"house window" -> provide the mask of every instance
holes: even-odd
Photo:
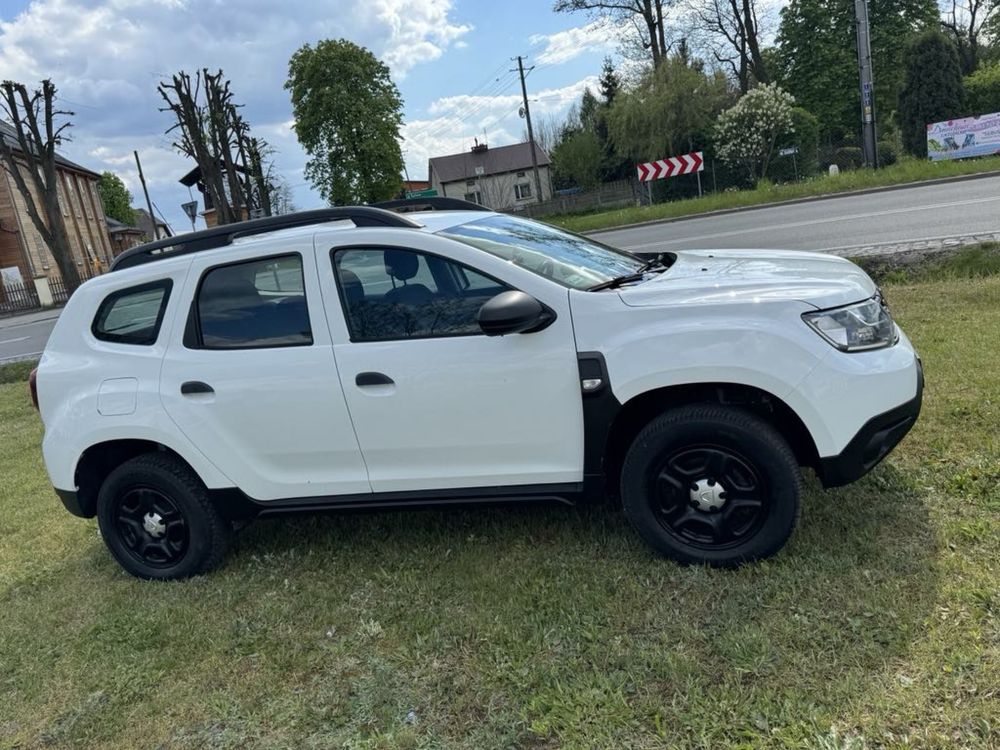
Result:
[[[476,185],[476,180],[474,179],[470,179],[466,180],[466,186],[469,187],[475,187]]]
[[[530,198],[532,196],[530,183],[515,184],[515,198],[518,200],[522,200]]]
[[[477,191],[465,193],[464,198],[467,201],[475,203],[480,205],[484,205],[482,199],[481,192],[477,190]]]
[[[524,171],[520,171],[516,173],[516,177],[519,178],[523,178],[525,177],[525,173]]]

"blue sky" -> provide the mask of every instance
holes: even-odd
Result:
[[[302,43],[343,36],[369,48],[389,65],[405,101],[404,150],[411,179],[425,179],[427,157],[464,150],[485,132],[491,146],[519,141],[524,127],[517,110],[521,96],[512,58],[520,53],[537,68],[528,78],[533,117],[560,117],[598,74],[603,56],[616,50],[616,33],[582,14],[554,14],[549,0],[335,0],[109,0],[0,0],[0,77],[30,83],[51,76],[66,106],[75,111],[72,140],[62,148],[66,155],[96,171],[112,170],[125,180],[140,206],[139,185],[131,151],[138,148],[155,204],[178,232],[190,227],[179,207],[189,192],[176,182],[192,165],[172,149],[165,131],[171,123],[156,92],[156,82],[174,71],[222,67],[232,80],[234,91],[254,129],[278,149],[276,164],[293,189],[297,208],[308,209],[323,204],[301,174],[306,159],[291,130],[291,106],[283,85],[289,56]]]

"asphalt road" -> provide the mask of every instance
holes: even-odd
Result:
[[[758,248],[838,251],[884,243],[903,243],[1000,232],[1000,176],[929,186],[923,186],[865,195],[832,198],[811,202],[618,230],[610,230],[592,234],[603,242],[637,252],[652,252],[661,250]]]
[[[596,237],[607,243],[639,252],[651,252],[670,249],[750,248],[797,249],[820,251],[839,251],[883,243],[908,243],[962,236],[1000,233],[1000,176],[931,186],[923,186],[859,196],[838,197],[818,201],[597,233]],[[43,349],[55,320],[54,313],[0,319],[0,363],[39,354]]]
[[[15,317],[0,318],[0,363],[19,359],[40,356],[57,317],[57,311],[46,311]]]

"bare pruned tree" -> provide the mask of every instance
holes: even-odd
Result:
[[[161,82],[157,89],[168,106],[160,109],[174,114],[175,124],[165,132],[179,132],[173,145],[178,151],[195,160],[201,172],[203,185],[215,209],[217,224],[226,224],[242,220],[251,215],[271,215],[274,186],[269,177],[271,170],[269,161],[273,151],[264,140],[250,135],[250,126],[238,111],[243,107],[234,103],[229,79],[224,79],[222,70],[213,74],[205,69],[197,72],[193,80],[184,70],[172,76],[170,82]]]
[[[619,22],[630,24],[635,29],[637,43],[645,50],[649,52],[654,68],[659,66],[666,57],[669,49],[666,40],[664,8],[671,3],[663,0],[556,0],[553,7],[556,12],[589,12],[600,17],[607,17]]]
[[[738,81],[741,92],[745,94],[753,83],[768,83],[770,79],[761,52],[760,38],[761,32],[756,0],[692,0],[692,20],[697,31],[701,33],[716,61],[729,68],[734,78]]]
[[[5,170],[10,174],[23,199],[32,224],[47,246],[56,264],[68,292],[75,290],[80,285],[80,276],[75,263],[60,205],[56,164],[56,148],[66,139],[63,133],[73,124],[68,121],[56,124],[57,118],[74,116],[74,112],[58,109],[54,103],[57,89],[50,79],[41,81],[41,88],[30,93],[24,84],[8,80],[0,84],[3,111],[13,130],[14,140],[12,144],[0,132],[0,152]]]
[[[975,71],[980,61],[982,34],[996,14],[1000,14],[1000,0],[950,0],[943,10],[941,22],[944,32],[954,40],[958,51],[963,75],[969,75]]]

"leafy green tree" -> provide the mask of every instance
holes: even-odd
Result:
[[[105,215],[130,226],[134,226],[134,216],[131,206],[132,196],[121,179],[114,173],[106,171],[101,174],[98,184],[98,191]]]
[[[778,136],[777,145],[778,149],[793,147],[797,149],[794,159],[790,156],[774,158],[768,174],[773,179],[786,181],[814,174],[819,170],[818,150],[820,125],[818,119],[808,111],[800,107],[794,107],[791,111],[791,128]]]
[[[716,152],[721,159],[731,166],[741,166],[752,180],[766,177],[779,139],[793,130],[793,109],[796,99],[775,84],[766,84],[753,89],[739,100],[733,107],[725,111],[719,116],[716,128]]]
[[[554,150],[551,156],[557,184],[568,186],[578,186],[584,189],[593,189],[600,181],[603,161],[605,156],[603,145],[593,130],[579,130],[565,137]]]
[[[305,174],[322,196],[331,204],[369,203],[390,198],[400,190],[403,161],[399,139],[402,102],[398,89],[391,79],[389,69],[368,50],[346,40],[322,40],[314,47],[306,43],[294,53],[289,63],[289,75],[285,86],[291,93],[297,138],[309,156]]]
[[[984,64],[972,75],[964,78],[964,86],[966,95],[967,111],[968,115],[979,115],[1000,112],[1000,61]]]
[[[777,80],[803,107],[817,116],[828,138],[838,139],[849,133],[856,133],[860,126],[860,102],[853,0],[793,0],[781,12],[777,39]],[[903,52],[905,41],[915,33],[937,26],[939,16],[935,0],[871,0],[869,11],[874,72],[876,109],[883,117],[896,110],[898,97],[903,81]]]
[[[907,46],[905,52],[905,83],[899,98],[899,115],[903,145],[907,152],[917,156],[927,157],[926,125],[932,123],[963,115],[963,82],[958,54],[953,43],[941,31],[927,31],[912,40]]]
[[[633,162],[647,161],[688,152],[704,144],[713,122],[720,112],[732,102],[733,94],[723,71],[706,72],[700,64],[689,64],[676,54],[664,61],[660,67],[647,73],[634,89],[618,94],[608,113],[608,129],[616,154]]]

